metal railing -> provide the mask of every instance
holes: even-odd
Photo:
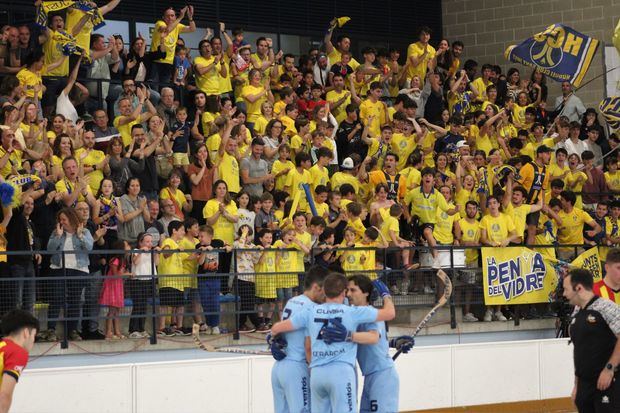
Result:
[[[124,325],[128,320],[132,331],[148,331],[151,344],[156,344],[158,335],[163,327],[174,325],[167,318],[193,318],[192,322],[207,322],[233,334],[236,340],[247,317],[254,323],[261,322],[270,323],[280,319],[280,313],[285,302],[290,296],[303,293],[303,272],[238,272],[237,261],[241,253],[261,254],[266,251],[298,253],[298,250],[233,249],[230,253],[223,250],[208,251],[218,254],[219,270],[206,274],[108,275],[99,261],[124,253],[148,254],[152,274],[156,266],[156,251],[113,251],[109,250],[75,251],[80,254],[89,254],[92,266],[88,272],[77,272],[66,268],[74,266],[73,251],[3,252],[0,256],[7,255],[6,273],[0,275],[0,312],[19,307],[34,312],[42,322],[41,330],[58,330],[62,348],[67,348],[71,332],[81,329],[83,334],[88,331],[103,330],[102,323],[115,318],[123,322],[122,330],[127,331]],[[396,306],[402,309],[432,306],[442,287],[436,284],[435,269],[423,267],[407,271],[399,261],[403,249],[391,247],[386,249],[368,248],[337,248],[332,251],[345,255],[347,251],[373,253],[378,264],[376,269],[347,271],[347,275],[364,273],[371,278],[380,278],[391,288],[398,287],[401,291],[394,296]],[[436,247],[442,257],[442,267],[451,278],[455,288],[450,300],[450,324],[453,329],[457,326],[456,307],[464,305],[484,306],[482,286],[482,268],[467,268],[464,264],[464,251],[475,247],[441,245]],[[429,249],[423,246],[409,247],[411,257],[424,261]],[[19,270],[33,264],[34,253],[43,255],[43,265],[34,265],[28,276]],[[61,254],[61,265],[49,270],[49,256]],[[305,264],[306,269],[315,263],[312,257]],[[519,305],[516,309],[515,324],[519,323]],[[576,254],[581,245],[563,246],[574,249]],[[172,254],[193,252],[192,251],[165,251]],[[110,315],[112,307],[117,308],[118,315]],[[558,247],[534,245],[536,249]],[[227,261],[231,263],[230,271],[223,267]],[[467,300],[460,298],[470,288]],[[402,285],[405,279],[409,280],[409,288]],[[180,323],[176,331],[183,331]]]

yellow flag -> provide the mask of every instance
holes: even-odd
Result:
[[[598,247],[595,247],[588,250],[581,254],[577,257],[571,262],[571,267],[581,268],[589,270],[592,274],[595,282],[599,281],[602,277],[602,267],[599,254]]]
[[[293,200],[288,219],[292,221],[293,217],[297,210],[301,196],[301,191],[298,191],[295,196]]]
[[[337,18],[338,27],[343,27],[351,18],[347,16],[343,16]]]

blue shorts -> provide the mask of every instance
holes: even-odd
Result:
[[[357,412],[357,378],[355,370],[350,364],[339,362],[334,362],[329,364],[312,368],[311,381],[311,411],[314,413],[334,413]]]
[[[310,376],[307,364],[303,361],[295,361],[284,359],[275,363],[271,375],[272,387],[275,413],[310,413]]]
[[[381,370],[364,377],[364,384],[360,406],[360,413],[374,412],[383,413],[398,413],[399,391],[399,377],[395,367],[386,369]]]

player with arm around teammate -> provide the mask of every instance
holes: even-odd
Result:
[[[267,340],[270,345],[273,356],[277,360],[272,369],[272,387],[275,413],[304,412],[310,412],[310,376],[306,348],[307,335],[305,329],[301,329],[283,334],[274,339],[269,334]],[[283,320],[287,320],[293,315],[309,311],[317,304],[324,302],[323,282],[327,274],[327,270],[317,265],[308,270],[304,279],[304,293],[290,299],[283,310]]]
[[[312,373],[310,383],[312,412],[336,412],[340,413],[357,411],[356,401],[357,389],[355,366],[357,344],[353,342],[354,338],[361,340],[358,333],[354,333],[360,324],[378,321],[387,321],[395,318],[395,308],[386,286],[382,291],[384,305],[382,309],[376,309],[371,306],[350,307],[344,304],[348,281],[344,274],[332,273],[325,278],[324,287],[327,302],[316,306],[310,311],[292,315],[286,320],[275,324],[272,328],[272,334],[276,335],[305,328],[311,340],[311,364]],[[323,329],[336,320],[344,326],[348,333],[345,341],[328,344],[322,338]],[[364,344],[377,342],[375,334],[375,339]]]
[[[389,347],[394,347],[406,354],[414,344],[414,339],[410,336],[402,336],[388,341],[386,323],[382,321],[367,323],[358,326],[357,332],[374,332],[379,334],[379,341],[375,344],[358,345],[357,360],[364,378],[364,385],[362,393],[360,408],[360,413],[372,412],[387,413],[398,412],[399,390],[399,378],[393,361],[389,354]],[[369,306],[375,285],[366,275],[352,275],[349,279],[347,296],[351,305],[360,307]],[[333,337],[333,333],[343,335],[341,329],[329,326],[324,333],[324,338],[328,343]],[[353,337],[354,342],[358,337]]]

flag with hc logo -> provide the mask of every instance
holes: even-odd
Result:
[[[541,33],[536,34],[519,44],[508,47],[505,52],[505,57],[513,62],[532,67],[554,80],[561,82],[567,81],[578,87],[582,81],[591,63],[599,44],[599,41],[562,24],[553,24]]]

